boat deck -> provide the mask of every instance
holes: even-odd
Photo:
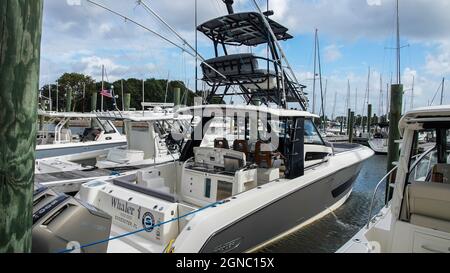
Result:
[[[333,143],[334,153],[337,154],[343,153],[348,151],[357,149],[361,147],[361,145],[360,144],[342,143]]]
[[[111,170],[99,169],[94,169],[90,170],[77,170],[65,172],[50,173],[44,174],[35,174],[35,183],[44,183],[64,181],[77,181],[91,179],[100,177],[111,176],[112,174]]]

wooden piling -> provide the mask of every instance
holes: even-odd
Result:
[[[131,100],[131,95],[130,93],[126,93],[124,97],[124,109],[125,111],[129,111],[130,110]]]
[[[349,124],[349,143],[353,143],[353,135],[354,119],[355,113],[351,111],[350,113]]]
[[[174,89],[174,102],[175,106],[179,106],[181,101],[180,102],[181,94],[181,89],[177,87],[175,88]]]
[[[372,104],[369,104],[368,107],[368,111],[367,126],[367,132],[370,134],[371,125],[373,124],[371,124],[372,120]]]
[[[94,112],[97,110],[97,92],[94,92],[91,97],[91,111]]]
[[[31,232],[32,225],[33,193],[37,116],[39,72],[43,0],[1,0],[0,5],[0,102],[2,109],[0,116],[0,127],[2,131],[0,135],[0,252],[30,252],[32,239]]]
[[[350,123],[351,110],[349,107],[347,117],[347,123],[346,121],[347,127],[347,135],[351,134],[350,133],[349,125]]]
[[[91,100],[91,112],[93,112],[97,111],[97,92],[93,92],[95,93],[92,93]],[[96,125],[96,123],[95,119],[91,119],[91,126],[93,129]]]
[[[391,85],[391,93],[389,121],[389,142],[388,151],[387,172],[391,171],[395,167],[393,163],[399,161],[399,143],[396,142],[401,139],[400,132],[398,126],[401,116],[403,97],[403,85],[399,84]],[[387,182],[387,188],[389,185]]]

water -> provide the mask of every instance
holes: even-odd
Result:
[[[386,173],[387,157],[383,155],[375,155],[364,163],[363,167],[356,181],[352,194],[345,204],[335,211],[315,222],[271,245],[262,250],[263,253],[327,253],[334,252],[354,236],[367,222],[372,195],[376,185]],[[384,186],[377,195],[374,212],[378,212],[382,208],[384,200]]]

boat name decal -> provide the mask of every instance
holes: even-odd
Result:
[[[119,199],[113,197],[112,200],[112,207],[129,215],[134,216],[134,213],[136,209],[128,204],[128,202],[125,202]]]

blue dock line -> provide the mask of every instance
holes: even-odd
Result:
[[[224,204],[224,201],[220,201],[201,208],[197,210],[191,212],[179,217],[171,219],[171,220],[154,225],[138,230],[113,237],[95,242],[80,246],[79,248],[74,247],[70,249],[66,249],[59,251],[55,252],[58,253],[68,253],[73,251],[77,249],[82,249],[109,242],[110,241],[118,239],[136,234],[145,231],[151,230],[157,227],[185,218],[191,215],[196,214],[202,211],[212,207],[216,207],[218,205]]]

